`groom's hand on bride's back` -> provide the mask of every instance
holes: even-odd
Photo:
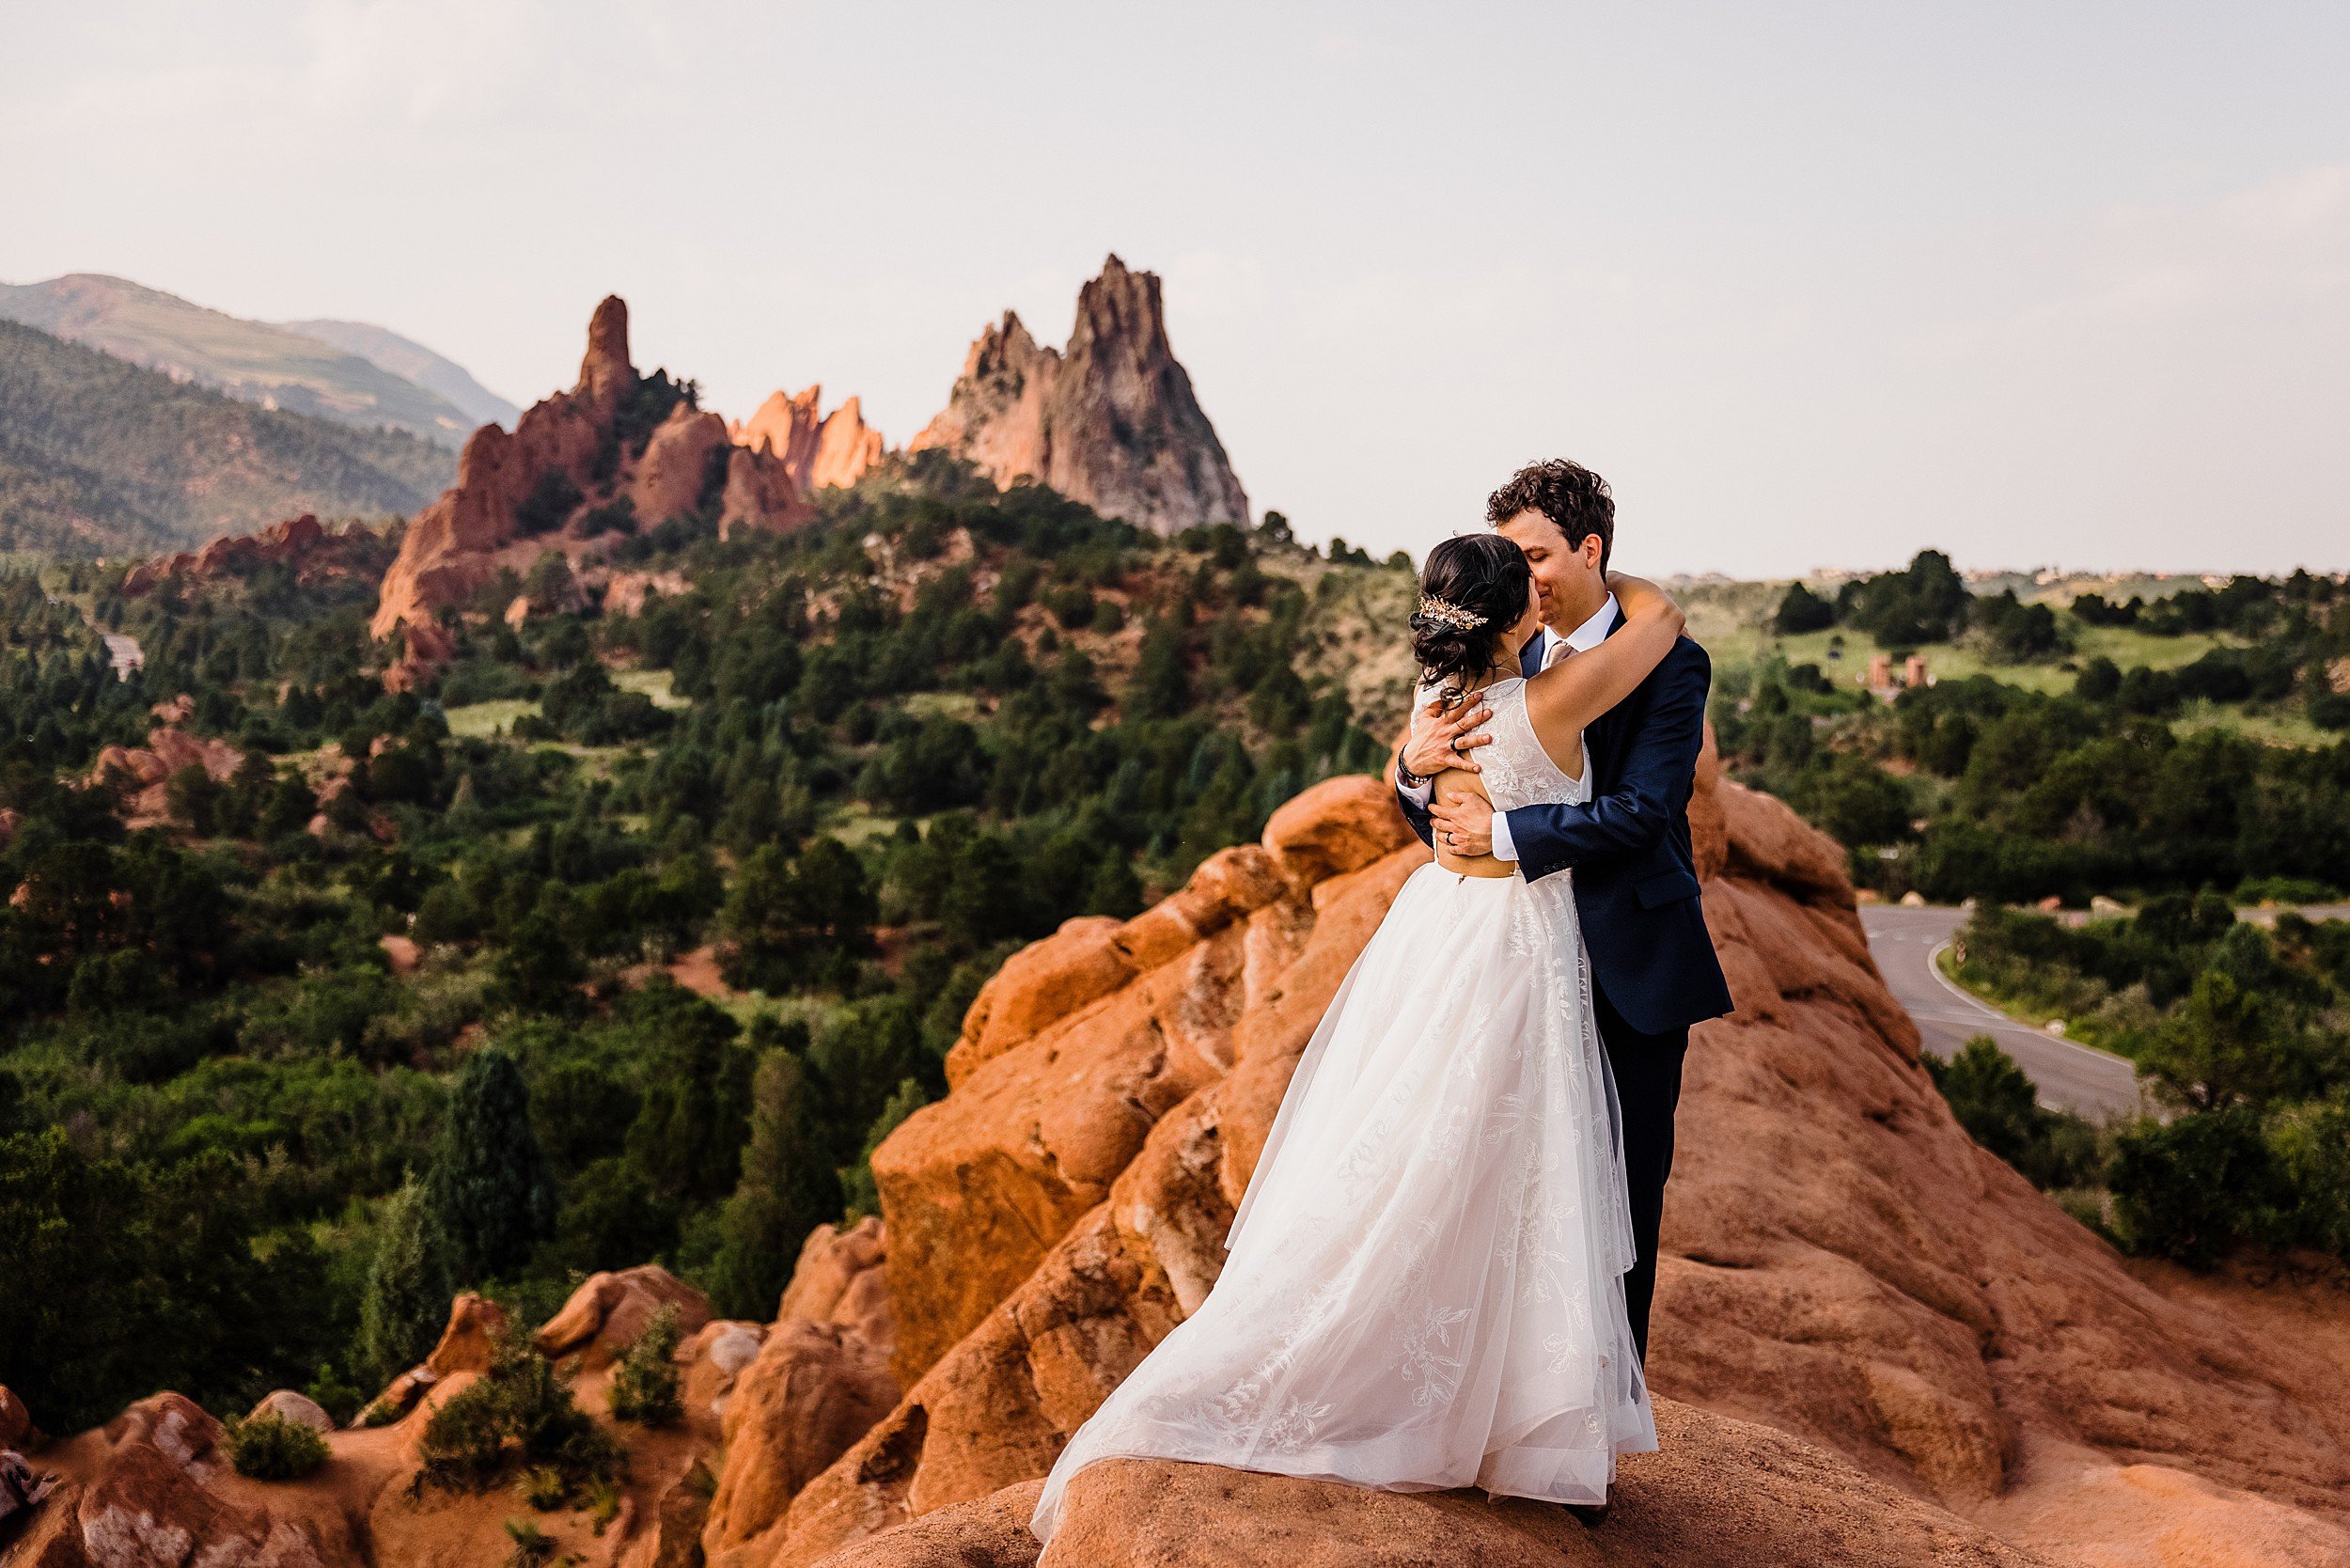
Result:
[[[1480,771],[1479,763],[1467,753],[1491,743],[1493,737],[1476,729],[1491,716],[1492,710],[1480,701],[1465,702],[1456,713],[1447,716],[1442,700],[1432,700],[1418,712],[1401,751],[1401,765],[1409,773],[1427,779],[1449,768],[1458,767],[1471,772]]]
[[[1488,798],[1473,793],[1453,801],[1434,803],[1431,808],[1432,825],[1439,844],[1447,852],[1472,858],[1481,858],[1493,853],[1493,825],[1495,811]]]

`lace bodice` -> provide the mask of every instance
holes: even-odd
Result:
[[[1494,712],[1485,728],[1493,743],[1471,752],[1482,770],[1479,776],[1496,811],[1504,812],[1528,804],[1580,803],[1590,798],[1590,765],[1587,743],[1583,747],[1579,778],[1572,778],[1552,760],[1533,729],[1526,703],[1526,679],[1512,677],[1497,681],[1471,695],[1472,702],[1481,697]],[[1418,697],[1422,708],[1435,696],[1434,688],[1422,687]]]

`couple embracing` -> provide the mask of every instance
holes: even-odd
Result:
[[[1686,819],[1711,671],[1676,605],[1652,582],[1609,572],[1614,504],[1604,479],[1571,462],[1530,464],[1488,498],[1489,533],[1446,540],[1429,554],[1409,631],[1423,681],[1391,769],[1401,808],[1436,856],[1407,879],[1301,1055],[1226,1240],[1227,1262],[1209,1297],[1139,1364],[1073,1436],[1047,1478],[1029,1526],[1049,1541],[1069,1479],[1098,1458],[1154,1456],[1409,1491],[1467,1487],[1570,1504],[1589,1522],[1603,1517],[1618,1455],[1657,1446],[1643,1370],[1661,1211],[1689,1026],[1731,1008],[1700,908]]]

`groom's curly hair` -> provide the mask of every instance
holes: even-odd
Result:
[[[1422,602],[1442,601],[1441,605],[1416,611],[1410,619],[1414,653],[1428,685],[1465,682],[1495,666],[1503,637],[1527,611],[1531,582],[1529,562],[1517,545],[1496,534],[1449,538],[1432,548],[1419,578]]]
[[[1566,459],[1550,459],[1528,464],[1489,495],[1486,511],[1488,524],[1496,525],[1528,510],[1538,511],[1558,526],[1571,549],[1579,549],[1587,538],[1596,533],[1602,541],[1601,570],[1606,571],[1611,554],[1615,510],[1611,490],[1602,476]]]

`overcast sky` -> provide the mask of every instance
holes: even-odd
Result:
[[[1414,551],[1479,522],[1483,494],[1527,458],[1568,454],[1616,486],[1623,565],[1753,575],[1895,563],[1934,543],[1966,566],[2258,570],[2350,568],[2350,7],[2196,4],[1303,6],[550,4],[422,0],[55,6],[0,0],[0,280],[112,272],[243,316],[367,319],[418,338],[522,403],[572,380],[590,307],[607,290],[631,301],[637,363],[699,378],[708,404],[740,416],[772,389],[820,381],[901,443],[941,406],[972,336],[1008,306],[1056,344],[1105,251],[1165,276],[1171,337],[1257,508],[1284,510],[1303,535]]]

